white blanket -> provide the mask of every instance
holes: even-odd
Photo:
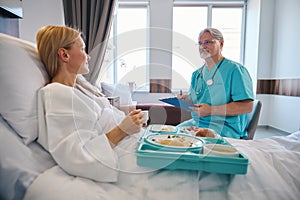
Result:
[[[257,199],[299,200],[300,194],[300,131],[289,136],[249,141],[230,139],[227,140],[235,146],[249,158],[250,164],[246,175],[232,175],[180,170],[162,170],[151,172],[145,172],[133,173],[133,170],[139,168],[135,165],[136,159],[134,155],[124,152],[124,159],[121,159],[123,166],[127,166],[130,173],[124,172],[120,174],[118,183],[101,183],[78,177],[74,177],[67,174],[57,166],[54,167],[41,174],[28,189],[25,199],[31,200],[38,199],[127,199],[188,199],[212,199],[216,200],[231,199],[229,200],[242,199],[250,200]],[[125,141],[122,145],[129,149],[136,147],[129,145]]]
[[[274,137],[266,139],[256,140],[238,140],[227,138],[228,141],[247,156],[250,162],[248,167],[248,171],[246,175],[230,175],[207,173],[201,173],[200,180],[200,186],[199,199],[214,199],[247,200],[251,200],[255,199],[259,200],[263,199],[282,200],[296,200],[300,199],[300,132],[297,132],[292,135],[285,137]]]
[[[179,170],[154,170],[137,166],[136,161],[135,149],[137,148],[137,138],[131,136],[121,142],[116,150],[119,158],[119,168],[123,170],[119,172],[118,183],[102,183],[79,177],[74,177],[65,173],[60,167],[56,166],[48,170],[37,178],[29,189],[25,198],[29,200],[40,199],[55,199],[59,200],[68,199],[110,199],[121,199],[119,200],[130,199],[136,200],[143,199],[194,199],[198,199],[198,180],[196,171]]]

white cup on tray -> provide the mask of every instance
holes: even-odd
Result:
[[[149,111],[147,110],[143,110],[141,111],[143,114],[143,125],[145,125],[146,126],[149,119]]]

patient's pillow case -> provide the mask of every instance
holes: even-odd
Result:
[[[50,80],[44,68],[42,63],[38,57],[34,44],[4,34],[0,34],[0,58],[1,62],[0,69],[0,114],[22,138],[24,143],[28,144],[37,138],[38,129],[37,118],[37,91],[46,84]]]

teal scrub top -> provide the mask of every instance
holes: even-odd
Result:
[[[195,105],[203,103],[214,106],[217,105],[227,104],[231,102],[249,99],[254,99],[252,81],[248,71],[245,67],[238,63],[225,58],[223,60],[218,62],[209,72],[205,66],[204,66],[193,72],[190,85],[189,96]],[[222,136],[234,138],[241,138],[247,136],[246,128],[247,122],[247,114],[243,114],[235,116],[219,116],[213,115],[204,117],[200,117],[194,112],[192,112],[192,117],[195,123],[200,127],[205,127],[213,129]],[[209,84],[208,80],[213,81],[213,83]]]

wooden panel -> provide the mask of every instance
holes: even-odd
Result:
[[[257,94],[272,94],[276,95],[293,96],[300,96],[300,79],[272,79],[270,80],[258,80],[257,83]]]
[[[150,93],[171,93],[171,79],[151,79],[150,82]]]

